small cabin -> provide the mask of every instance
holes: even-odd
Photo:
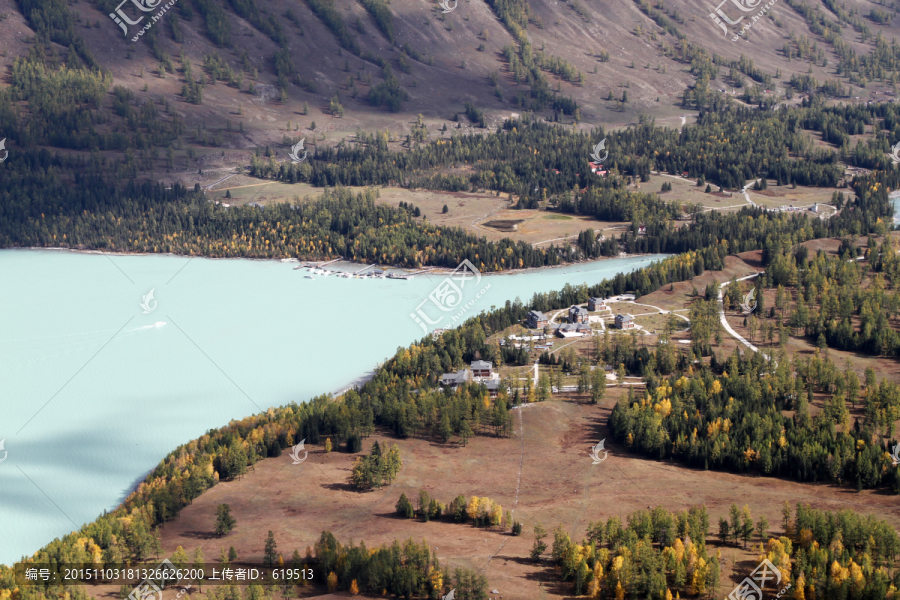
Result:
[[[493,377],[492,363],[490,361],[476,360],[471,363],[470,366],[473,376],[479,378],[485,378],[489,379]]]
[[[536,329],[541,329],[547,325],[549,321],[545,314],[540,311],[535,310],[531,310],[528,314],[527,319],[527,324],[529,328]]]
[[[557,336],[562,338],[581,337],[592,335],[592,329],[588,323],[568,323],[557,326],[555,331]]]
[[[598,311],[603,311],[608,309],[606,304],[605,299],[599,298],[589,298],[588,303],[588,310],[593,312]]]
[[[440,383],[442,386],[454,389],[472,380],[472,372],[466,368],[455,373],[443,374]]]
[[[583,323],[587,322],[588,318],[588,310],[583,307],[572,305],[568,311],[568,315],[570,323]]]
[[[622,313],[616,315],[615,320],[615,324],[617,328],[623,330],[632,329],[636,327],[636,325],[634,321],[634,317],[630,314],[620,314]]]

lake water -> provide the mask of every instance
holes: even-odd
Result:
[[[427,298],[444,276],[419,276],[407,281],[324,278],[306,279],[293,262],[195,259],[167,256],[110,256],[59,251],[2,250],[0,258],[0,440],[6,440],[0,456],[0,561],[8,565],[117,505],[169,451],[207,431],[267,408],[346,388],[396,351],[423,336],[423,329],[409,316],[419,307],[433,322],[441,314]],[[648,265],[661,256],[616,259],[509,275],[487,275],[463,288],[465,302],[475,300],[466,317],[517,297],[528,303],[534,292],[559,289],[565,284],[596,283],[612,275]],[[428,329],[446,325],[448,318]]]

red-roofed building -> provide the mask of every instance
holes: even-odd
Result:
[[[592,173],[602,176],[607,176],[608,171],[602,168],[602,163],[589,162],[589,165]]]

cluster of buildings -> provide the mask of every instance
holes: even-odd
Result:
[[[497,397],[500,389],[500,377],[498,373],[494,372],[490,361],[477,360],[470,363],[470,368],[460,370],[455,373],[443,374],[440,381],[441,386],[455,390],[461,386],[468,383],[483,383],[487,389],[490,397],[493,398]]]
[[[828,216],[834,212],[833,207],[827,204],[821,203],[815,203],[810,206],[802,206],[796,207],[792,204],[785,206],[770,208],[766,208],[766,212],[799,212],[808,211],[820,216],[818,217]],[[832,208],[831,212],[828,208]]]
[[[591,328],[589,324],[589,313],[594,312],[610,310],[606,300],[602,298],[589,298],[587,308],[575,305],[571,306],[568,310],[568,323],[560,324],[550,324],[548,315],[538,310],[532,310],[527,314],[526,325],[532,329],[541,329],[549,325],[559,337],[575,337],[585,335],[591,335]],[[633,315],[628,314],[617,314],[615,318],[615,327],[624,330],[636,328]]]
[[[530,310],[525,323],[530,329],[541,329],[549,325],[560,338],[575,337],[592,335],[592,329],[589,323],[589,312],[609,310],[606,299],[589,298],[587,308],[575,305],[568,309],[568,323],[558,324],[550,324],[546,314],[537,310]],[[477,360],[470,363],[469,368],[461,369],[454,373],[446,373],[441,376],[440,383],[442,387],[454,390],[468,383],[480,383],[485,386],[491,398],[496,398],[501,388],[500,375],[494,371],[492,361]],[[636,326],[633,315],[620,313],[615,316],[615,327],[622,330],[634,329]],[[438,335],[447,330],[435,330],[434,334]]]

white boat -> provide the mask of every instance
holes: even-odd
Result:
[[[306,277],[304,278],[310,279],[314,279],[314,276],[312,274],[308,274],[304,276]]]

